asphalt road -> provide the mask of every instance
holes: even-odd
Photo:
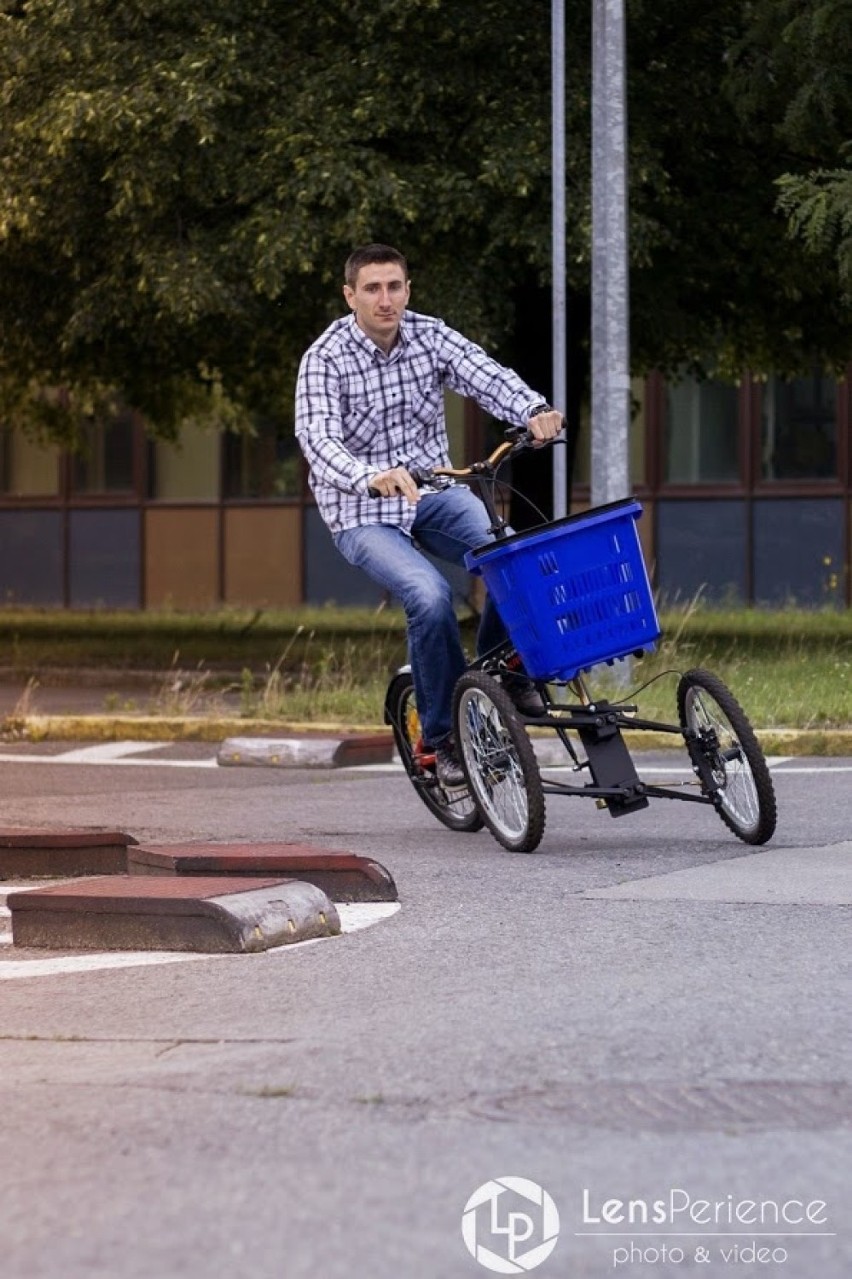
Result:
[[[852,1271],[850,1087],[849,867],[852,862],[852,759],[790,760],[774,766],[780,825],[772,844],[757,852],[736,841],[711,810],[666,802],[617,821],[585,801],[551,799],[542,849],[532,856],[506,854],[487,834],[453,835],[435,823],[399,772],[215,768],[209,745],[148,748],[113,765],[61,761],[70,744],[2,747],[0,786],[5,826],[115,826],[149,842],[298,840],[371,855],[392,870],[402,905],[393,917],[337,939],[260,954],[21,975],[31,956],[0,949],[0,1223],[0,1271],[5,1279],[207,1279],[244,1274],[256,1279],[459,1279],[496,1273],[467,1249],[485,1246],[506,1272],[554,1276],[770,1275],[793,1279],[845,1279]],[[547,1191],[560,1222],[529,1186],[487,1182],[522,1177]]]

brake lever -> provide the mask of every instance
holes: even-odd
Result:
[[[512,442],[514,446],[527,446],[535,443],[550,444],[565,438],[565,433],[567,429],[567,422],[563,416],[560,432],[555,436],[540,442],[526,426],[510,426],[505,429],[504,434],[505,439]]]
[[[518,453],[528,448],[539,448],[567,442],[567,424],[563,418],[563,425],[558,434],[545,440],[540,440],[536,437],[526,428],[510,428],[516,437],[509,456],[514,456]],[[507,437],[510,432],[506,431]]]

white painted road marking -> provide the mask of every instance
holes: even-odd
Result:
[[[216,757],[192,760],[121,757],[104,758],[88,752],[96,752],[99,748],[93,747],[88,749],[74,750],[55,755],[15,754],[0,754],[0,763],[55,764],[95,765],[189,768],[219,768]],[[145,751],[172,746],[171,742],[159,742],[155,743],[116,743],[111,745],[120,746],[137,751]]]
[[[0,753],[0,763],[83,765],[216,769],[220,767],[215,756],[197,759],[151,758],[151,752],[173,746],[171,741],[139,741],[126,740],[71,748],[58,754]],[[784,774],[810,774],[852,772],[852,765],[830,763],[802,765],[791,764],[791,756],[769,756],[766,762],[771,769],[778,769]],[[634,756],[641,776],[691,774],[692,770],[687,760],[677,764],[644,764],[641,752],[637,751]],[[339,773],[357,773],[398,774],[404,770],[398,758],[386,763],[354,764],[334,770]],[[550,763],[540,760],[539,766],[543,772],[573,771],[571,764]]]
[[[132,740],[119,741],[100,743],[63,752],[57,758],[66,763],[92,763],[115,762],[126,756],[159,749],[163,746],[163,742],[140,742]]]

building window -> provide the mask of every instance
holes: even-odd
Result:
[[[645,378],[631,378],[630,391],[630,415],[628,441],[628,462],[630,482],[634,485],[645,485],[646,479],[647,386]],[[578,433],[571,480],[574,486],[592,486],[592,425],[591,404],[588,396],[580,406]]]
[[[224,438],[224,468],[223,487],[225,499],[274,499],[299,496],[301,489],[301,455],[291,427],[273,419],[264,418],[255,420],[255,428],[252,434],[227,434]]]
[[[699,382],[693,378],[667,384],[666,391],[664,464],[665,480],[670,483],[688,484],[736,482],[739,478],[738,389],[733,385],[713,379]]]
[[[84,495],[133,492],[134,486],[134,465],[135,415],[129,411],[125,411],[108,420],[92,420],[85,430],[80,451],[74,454],[72,462],[72,488],[75,494]]]
[[[12,497],[43,496],[57,496],[59,489],[59,450],[54,446],[44,445],[12,427],[0,428],[0,494]]]
[[[769,378],[763,389],[761,421],[761,478],[768,481],[794,479],[833,479],[837,473],[837,385],[835,380],[817,370],[811,376],[787,380],[774,376]]]
[[[219,478],[221,443],[221,434],[211,428],[197,427],[184,427],[177,441],[156,441],[149,444],[149,473],[150,497],[155,500],[178,501],[217,501],[219,496]]]
[[[631,415],[629,441],[629,458],[630,478],[632,484],[644,484],[647,478],[645,465],[647,424],[646,419],[646,384],[644,379],[634,378],[631,381]]]

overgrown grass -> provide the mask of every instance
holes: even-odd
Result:
[[[852,615],[849,611],[791,612],[742,611],[711,612],[692,607],[663,616],[663,635],[656,653],[633,664],[633,687],[653,681],[641,694],[641,712],[651,717],[670,716],[675,703],[677,676],[662,674],[666,671],[682,672],[696,665],[711,669],[727,683],[756,724],[762,727],[839,728],[852,726]]]
[[[724,680],[756,726],[800,728],[852,728],[852,654],[839,648],[813,652],[793,646],[777,654],[749,651],[747,644],[699,645],[665,645],[660,653],[632,663],[629,681],[616,680],[607,672],[594,672],[588,677],[592,687],[613,700],[635,700],[643,717],[671,720],[675,713],[677,683],[680,673],[698,665],[710,669]]]
[[[245,666],[241,674],[241,714],[250,717],[311,721],[338,720],[357,724],[374,722],[380,717],[386,685],[391,674],[405,659],[405,641],[402,635],[388,637],[368,633],[355,640],[351,634],[330,639],[328,635],[319,638],[314,630],[304,637],[298,629],[276,663],[259,674]]]
[[[350,637],[359,648],[364,638],[387,644],[388,650],[405,651],[403,615],[397,610],[338,609],[331,608],[275,611],[227,609],[195,613],[0,609],[0,665],[25,675],[53,668],[108,667],[117,670],[167,670],[175,664],[177,654],[182,668],[192,668],[203,662],[206,669],[273,666],[286,648],[295,662],[319,659],[321,647],[333,648]]]
[[[202,614],[16,611],[0,610],[0,664],[25,679],[49,680],[57,668],[106,667],[120,681],[122,670],[162,671],[159,690],[148,708],[163,713],[196,713],[207,708],[225,688],[239,713],[282,721],[340,721],[354,725],[379,723],[387,677],[406,657],[403,616],[396,608],[379,611],[326,608],[267,613],[232,610]],[[714,611],[691,607],[663,615],[664,637],[656,654],[632,663],[626,683],[624,664],[616,666],[617,679],[601,667],[589,678],[598,693],[624,699],[633,687],[652,681],[638,698],[642,715],[669,720],[675,715],[676,673],[694,666],[709,667],[728,683],[755,724],[762,727],[852,728],[852,612],[837,610],[816,612],[740,610]],[[475,623],[472,617],[461,619],[465,643],[472,649]]]

